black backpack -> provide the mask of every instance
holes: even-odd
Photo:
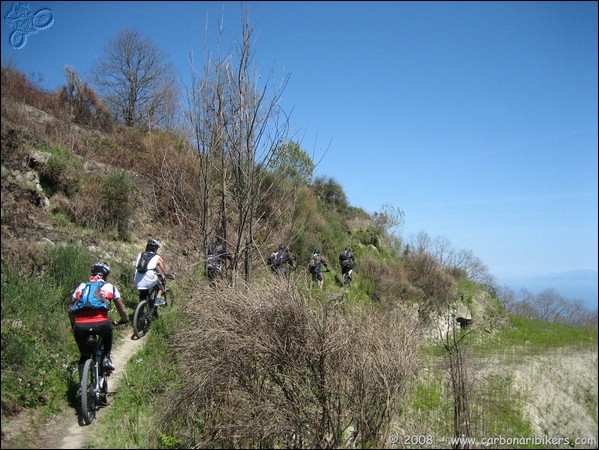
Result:
[[[286,260],[287,255],[286,252],[282,251],[283,250],[279,250],[274,252],[272,252],[267,261],[268,265],[272,267],[278,267],[282,265]]]
[[[344,267],[349,268],[353,268],[353,265],[351,259],[353,255],[348,251],[343,251],[339,256],[339,261],[341,266]]]
[[[315,254],[311,257],[308,268],[310,273],[315,273],[319,259],[318,255],[316,254]]]
[[[147,268],[150,261],[155,255],[157,253],[153,252],[146,251],[141,254],[138,263],[136,267],[137,272],[142,274],[146,273],[148,269]]]

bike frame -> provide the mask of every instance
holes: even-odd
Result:
[[[148,294],[148,298],[139,302],[134,312],[133,323],[135,337],[139,339],[146,334],[153,320],[158,317],[157,308],[155,301],[159,288],[163,291],[163,296],[167,302],[170,300],[170,304],[173,305],[174,301],[174,297],[170,290],[166,288],[166,277],[159,275],[157,284],[150,289]]]
[[[89,345],[93,342],[94,350],[85,364],[80,382],[81,392],[80,406],[83,419],[87,425],[91,424],[101,403],[101,397],[103,393],[106,397],[108,391],[107,374],[103,366],[103,361],[105,354],[103,340],[100,335],[92,334],[87,337]]]

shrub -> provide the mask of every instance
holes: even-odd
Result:
[[[69,389],[72,374],[76,369],[76,358],[78,354],[71,332],[66,311],[65,295],[71,287],[64,284],[72,281],[71,277],[79,273],[80,262],[71,260],[72,250],[56,248],[47,255],[49,263],[42,278],[21,275],[3,260],[2,265],[1,301],[2,316],[2,414],[14,414],[24,407],[46,406],[54,410],[60,402],[64,400],[64,395]]]
[[[129,235],[129,222],[134,211],[136,198],[136,186],[132,181],[126,171],[122,170],[107,176],[103,179],[102,201],[103,209],[106,215],[107,223],[117,228],[120,239],[128,239]]]
[[[392,419],[397,413],[398,400],[406,382],[417,369],[416,359],[417,337],[405,316],[396,309],[386,310],[344,306],[340,302],[310,298],[284,281],[271,282],[246,289],[225,288],[202,296],[203,302],[190,301],[187,311],[188,324],[181,327],[175,339],[182,366],[182,377],[188,384],[166,401],[161,422],[166,433],[179,439],[185,446],[250,448],[254,447],[335,448],[346,442],[344,434],[351,426],[357,431],[352,436],[353,444],[361,448],[383,446]]]
[[[55,191],[59,191],[63,192],[68,196],[72,196],[79,188],[80,178],[83,168],[82,162],[74,156],[72,152],[63,148],[54,145],[46,149],[51,155],[47,162],[39,167],[40,181],[50,195]]]
[[[85,180],[82,188],[72,203],[70,213],[76,223],[101,231],[116,229],[121,240],[128,240],[130,231],[130,225],[137,199],[137,188],[130,178],[126,171],[122,170],[103,176],[92,176]]]

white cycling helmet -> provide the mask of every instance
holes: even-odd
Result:
[[[102,262],[97,262],[92,265],[91,270],[92,275],[95,276],[100,275],[104,278],[105,278],[109,275],[111,271],[110,267],[106,263]]]

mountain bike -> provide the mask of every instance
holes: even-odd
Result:
[[[108,385],[108,377],[112,372],[104,367],[105,350],[103,340],[101,336],[97,334],[90,334],[87,339],[87,344],[94,349],[89,358],[84,365],[80,382],[79,395],[79,405],[81,415],[86,425],[90,425],[93,421],[99,408],[107,405]],[[125,323],[116,321],[112,323],[117,326]]]
[[[159,273],[157,284],[149,291],[147,299],[140,301],[136,307],[133,318],[134,335],[138,339],[142,338],[148,331],[153,320],[158,318],[158,308],[155,302],[158,290],[162,289],[162,297],[166,304],[165,307],[169,304],[173,307],[175,300],[174,295],[171,289],[166,288],[166,277]]]
[[[348,270],[347,269],[342,267],[343,277],[343,285],[346,286],[351,286],[351,283],[352,279],[351,274],[353,270],[353,267]]]

